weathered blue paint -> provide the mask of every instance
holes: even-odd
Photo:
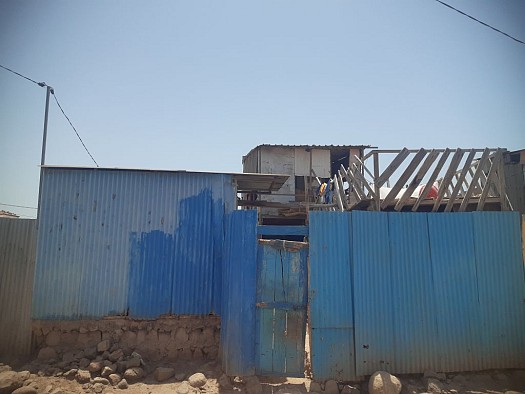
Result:
[[[306,326],[307,283],[307,269],[308,243],[277,240],[260,240],[258,248],[257,285],[256,342],[256,372],[263,375],[304,376],[304,357]]]
[[[135,318],[154,318],[171,312],[173,278],[175,247],[174,236],[158,231],[137,235],[133,232],[131,242],[132,255],[130,263],[129,315]]]
[[[482,369],[506,368],[525,368],[525,294],[524,267],[521,252],[521,242],[519,230],[520,224],[520,214],[516,212],[484,212],[473,214],[473,221],[475,245],[476,269],[478,284],[478,295],[481,313],[480,317],[481,321],[480,331],[481,335]]]
[[[384,213],[366,212],[338,213],[319,212],[310,214],[310,302],[312,333],[312,366],[315,380],[335,379],[343,380],[349,365],[355,362],[355,375],[368,375],[379,369],[397,373],[421,373],[426,370],[451,371],[479,370],[489,368],[521,368],[525,362],[525,310],[522,305],[525,294],[524,268],[521,255],[519,215],[515,213],[495,212],[463,213]],[[353,294],[353,312],[346,309]],[[355,337],[355,356],[347,357],[353,350]],[[347,246],[340,237],[351,240]],[[352,275],[348,273],[348,266],[353,267]],[[355,336],[350,332],[355,325]]]
[[[429,370],[440,371],[439,359],[438,355],[440,350],[436,341],[428,338],[438,338],[437,323],[433,293],[432,268],[428,235],[427,215],[418,213],[411,214],[401,213],[388,213],[389,234],[391,262],[390,280],[392,284],[392,295],[389,307],[393,312],[392,328],[394,351],[392,370],[408,373],[420,373],[422,367]]]
[[[476,261],[472,218],[472,214],[442,213],[428,214],[428,227],[430,243],[432,266],[434,309],[433,313],[436,315],[438,336],[435,341],[438,345],[441,371],[481,370],[481,341],[480,306],[478,300],[478,285],[476,275]]]
[[[354,328],[353,303],[353,288],[351,250],[352,246],[351,227],[351,213],[321,212],[310,212],[310,249],[309,268],[310,272],[309,295],[311,339],[311,360],[313,372],[315,379],[320,381],[331,379],[342,381],[352,380],[355,376]]]
[[[255,321],[256,285],[257,238],[256,234],[257,220],[257,212],[253,210],[234,211],[225,217],[225,235],[224,262],[222,280],[221,337],[222,367],[227,375],[238,376],[253,375],[255,371]]]
[[[111,315],[127,315],[152,318],[165,313],[197,314],[220,313],[223,234],[223,216],[235,208],[235,191],[231,175],[183,172],[101,169],[57,168],[44,167],[43,172],[43,184],[39,228],[32,318],[37,319],[65,319],[98,318]],[[163,285],[159,288],[147,289],[154,281]],[[169,286],[163,282],[172,279]],[[169,295],[169,303],[163,298]]]
[[[355,300],[354,304],[356,363],[356,375],[368,375],[370,370],[375,371],[379,370],[392,371],[392,365],[394,361],[394,340],[392,326],[394,312],[391,306],[391,300],[394,294],[394,285],[391,278],[392,270],[390,256],[388,217],[387,213],[379,212],[352,212],[352,233],[353,243],[352,252],[353,258],[354,294]],[[395,291],[400,291],[396,286]]]

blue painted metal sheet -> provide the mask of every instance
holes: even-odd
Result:
[[[275,375],[304,377],[304,359],[306,324],[307,286],[307,267],[308,243],[277,240],[259,240],[257,263],[257,302],[256,325],[256,373],[264,375]]]
[[[110,315],[125,315],[128,311],[134,317],[150,317],[157,313],[181,313],[198,314],[220,312],[221,286],[216,282],[222,269],[222,216],[235,208],[235,194],[230,175],[182,172],[68,168],[43,168],[43,183],[34,292],[33,319],[66,319],[97,318]],[[172,286],[170,292],[170,308],[163,300],[160,304],[153,293],[143,298],[140,285],[147,286],[156,281],[163,282],[169,264],[173,265],[173,281],[180,281],[182,286]],[[172,250],[175,257],[151,264],[136,257],[138,253],[150,260],[163,255]],[[164,286],[159,295],[165,297],[169,293]]]
[[[257,225],[257,211],[253,210],[234,211],[225,218],[225,235],[224,266],[222,278],[223,285],[221,323],[221,339],[222,365],[226,374],[232,376],[254,375],[255,371],[255,331],[256,277],[257,243],[256,229]]]
[[[311,361],[314,378],[320,381],[331,379],[342,381],[352,380],[355,376],[353,299],[351,250],[352,246],[351,227],[351,214],[346,212],[311,212],[309,217],[310,221],[310,249],[309,268],[310,272],[309,293],[311,349]]]
[[[393,346],[394,352],[392,370],[398,373],[419,373],[426,370],[438,371],[440,366],[438,357],[439,349],[434,339],[438,337],[437,322],[433,293],[432,268],[428,235],[427,215],[420,213],[409,214],[403,213],[388,213],[391,262],[392,271],[384,273],[391,276],[392,290],[392,298],[384,300],[393,313],[391,324],[394,342]]]
[[[388,223],[388,214],[381,212],[366,212],[354,211],[352,215],[352,223],[354,283],[356,370],[358,376],[370,374],[378,370],[392,371],[394,360],[394,334],[392,328],[394,316],[390,303],[395,291],[398,291],[391,279],[392,271]]]
[[[479,310],[472,214],[448,213],[430,213],[428,217],[428,224],[432,264],[434,311],[436,315],[438,332],[437,345],[439,349],[440,365],[439,370],[443,372],[477,370],[481,369],[481,333],[482,329]]]
[[[516,212],[478,212],[472,214],[473,218],[479,301],[481,314],[481,329],[482,369],[504,368],[525,368],[525,362],[525,276],[521,250],[520,227],[520,214]]]

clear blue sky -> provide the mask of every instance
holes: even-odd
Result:
[[[257,144],[368,144],[384,148],[505,147],[511,150],[525,148],[525,46],[489,29],[431,0],[261,1],[28,1],[0,0],[0,64],[53,86],[63,107],[101,167],[119,167],[242,172],[241,157]],[[45,90],[0,68],[0,202],[36,207],[45,95]],[[525,0],[448,0],[448,3],[512,35],[525,42]],[[50,109],[46,164],[92,166],[92,162],[53,100]],[[0,209],[35,217],[35,211],[0,205]]]

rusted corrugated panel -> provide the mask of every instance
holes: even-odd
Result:
[[[521,252],[520,225],[520,212],[475,212],[473,216],[479,299],[481,314],[481,323],[482,365],[483,369],[507,368],[525,368],[525,283],[524,279],[525,275]]]
[[[7,359],[29,355],[31,343],[31,325],[30,314],[35,262],[36,224],[35,219],[18,219],[0,218],[0,346],[0,359]]]
[[[220,290],[216,278],[220,275],[222,254],[222,215],[234,209],[235,197],[230,175],[157,171],[136,171],[132,170],[44,168],[33,314],[35,319],[66,319],[95,318],[110,315],[129,314],[136,317],[152,317],[142,311],[154,310],[158,313],[181,313],[196,314],[217,312],[220,307]],[[157,269],[158,250],[151,252],[152,246],[170,254],[173,281],[169,286],[169,305],[159,309],[155,284],[166,276],[166,271]],[[154,239],[160,232],[167,241],[160,244]],[[151,259],[143,261],[137,258],[136,251]],[[130,283],[130,271],[136,275]],[[200,237],[206,228],[206,239]]]
[[[310,271],[309,284],[310,317],[311,339],[311,360],[313,373],[316,380],[336,379],[342,381],[352,380],[355,376],[354,349],[354,330],[352,289],[351,246],[351,214],[346,212],[310,212],[310,254],[309,267]]]

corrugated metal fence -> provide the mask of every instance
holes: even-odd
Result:
[[[426,370],[455,371],[525,367],[525,285],[520,234],[520,215],[514,212],[436,213],[383,213],[354,211],[349,213],[313,212],[310,217],[310,297],[312,340],[312,365],[314,377],[319,380],[330,379],[349,380],[381,370],[397,373],[420,373]]]
[[[223,241],[223,216],[235,208],[235,189],[230,175],[220,174],[156,171],[64,168],[44,167],[33,305],[33,319],[85,319],[116,315],[127,315],[137,318],[155,318],[162,314],[204,314],[220,312]]]
[[[20,219],[0,218],[0,359],[4,360],[29,355],[31,346],[31,327],[30,318],[32,291],[35,261],[36,225],[35,219]]]

